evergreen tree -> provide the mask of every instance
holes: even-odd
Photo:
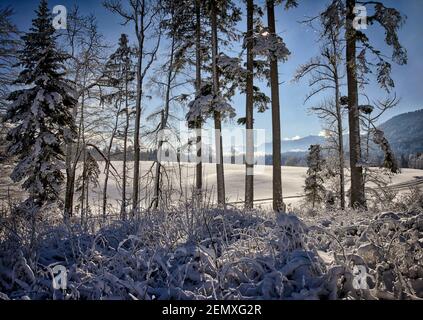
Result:
[[[196,82],[196,95],[195,100],[190,102],[187,119],[191,126],[199,129],[199,122],[204,121],[209,117],[213,118],[216,135],[215,139],[217,190],[218,205],[225,207],[225,186],[223,156],[222,121],[226,118],[233,118],[235,115],[235,109],[230,105],[229,100],[234,94],[235,87],[233,84],[237,73],[242,70],[239,65],[239,59],[229,57],[222,52],[231,43],[238,40],[239,36],[235,27],[236,23],[240,21],[240,11],[236,4],[232,1],[213,0],[205,2],[202,8],[209,21],[205,21],[197,32],[201,33],[212,46],[204,46],[203,58],[206,63],[200,70],[209,71],[211,78],[203,79]],[[196,42],[197,52],[201,47],[201,43]],[[206,23],[210,26],[210,30],[205,30]],[[197,78],[202,76],[197,73]],[[202,140],[197,138],[197,142]],[[199,181],[197,186],[201,186]]]
[[[13,14],[13,10],[8,7],[6,8],[0,9],[0,116],[3,116],[7,103],[5,100],[10,93],[11,77],[14,73],[13,66],[16,62],[16,54],[20,44],[18,36],[19,33],[17,27],[12,22],[11,18]]]
[[[77,210],[80,210],[81,214],[81,224],[86,225],[86,219],[91,213],[91,209],[89,205],[89,200],[90,183],[95,187],[99,187],[99,177],[100,171],[98,163],[95,158],[91,150],[85,148],[84,153],[85,162],[84,160],[83,165],[83,171],[81,176],[79,176],[76,182],[76,191],[79,195],[78,199],[79,203],[76,207]]]
[[[311,145],[309,149],[309,154],[307,160],[308,167],[304,190],[305,192],[307,201],[312,203],[312,207],[314,208],[316,204],[321,202],[324,199],[325,191],[323,175],[324,164],[325,162],[321,154],[321,145]]]
[[[70,110],[76,102],[71,92],[73,91],[69,83],[64,80],[64,71],[63,62],[67,57],[57,49],[51,15],[46,0],[42,0],[36,12],[37,16],[33,21],[29,32],[23,36],[24,48],[19,51],[19,64],[23,69],[15,83],[24,87],[22,89],[14,91],[8,98],[11,102],[5,119],[15,126],[8,133],[7,139],[11,143],[8,150],[11,155],[16,156],[19,161],[10,177],[16,182],[23,181],[22,188],[28,192],[29,197],[18,207],[18,211],[32,216],[34,228],[36,217],[46,205],[57,203],[60,197],[60,189],[63,182],[64,156],[63,147],[64,143],[73,139],[75,131],[74,121]]]

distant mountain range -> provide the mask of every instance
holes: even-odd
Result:
[[[420,152],[423,153],[423,109],[417,111],[401,114],[392,118],[379,126],[380,129],[384,131],[386,137],[390,143],[392,148],[397,156],[415,154]],[[311,135],[306,137],[292,140],[283,140],[281,153],[300,154],[304,154],[312,144],[319,144],[323,145],[326,141],[325,137],[319,136]],[[272,143],[266,143],[265,148],[267,154],[272,154]],[[344,135],[344,143],[348,149],[348,135]]]
[[[324,144],[326,140],[324,137],[311,135],[306,137],[293,140],[283,140],[282,143],[282,148],[281,152],[284,153],[301,153],[305,152],[309,149],[310,145],[317,144]],[[266,143],[265,147],[266,153],[267,154],[271,154],[272,152],[272,143]]]
[[[405,113],[394,117],[381,125],[380,127],[385,133],[385,135],[390,143],[392,148],[397,155],[398,156],[402,154],[405,155],[414,154],[423,152],[423,109],[413,112]]]

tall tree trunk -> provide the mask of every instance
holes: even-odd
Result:
[[[159,129],[159,132],[166,129],[169,116],[170,103],[171,95],[171,88],[173,77],[173,68],[175,52],[175,36],[172,36],[171,49],[170,55],[169,66],[167,77],[166,85],[165,102],[165,107],[161,114],[161,121]],[[160,187],[161,181],[161,159],[157,158],[156,167],[156,171],[154,187],[154,193],[153,206],[156,210],[159,205],[159,200],[161,196],[161,191]],[[164,142],[163,138],[160,138],[158,145],[158,152],[162,149]]]
[[[65,219],[72,217],[73,213],[73,205],[74,191],[75,177],[75,173],[72,169],[72,163],[69,157],[71,156],[70,149],[67,150],[66,161],[66,185],[65,194],[64,209],[64,213]]]
[[[348,78],[348,97],[349,119],[349,126],[351,178],[351,206],[355,208],[360,207],[366,207],[366,202],[364,190],[363,172],[361,162],[360,127],[360,119],[358,103],[358,85],[356,59],[356,31],[353,27],[353,22],[355,17],[354,8],[356,4],[356,0],[347,0],[347,9],[346,46],[347,80]]]
[[[278,67],[278,63],[276,58],[272,57],[270,63],[271,100],[272,106],[272,135],[273,143],[272,147],[273,157],[273,210],[277,212],[285,212],[286,208],[285,204],[283,203],[282,190],[281,165],[281,136],[280,113],[279,90]],[[268,27],[271,34],[276,34],[275,17],[274,0],[267,0]]]
[[[89,202],[90,202],[89,198],[89,194],[90,182],[88,178],[86,181],[86,194],[85,199],[86,203],[85,208],[85,217],[84,226],[84,230],[87,230],[88,224],[88,220],[90,217],[90,211]]]
[[[86,151],[86,147],[84,144],[83,157],[83,163],[82,182],[81,191],[80,202],[81,218],[80,216],[81,221],[81,225],[84,225],[84,221],[85,221],[84,217],[86,212],[85,203],[85,198],[86,178],[87,173],[86,160],[86,155],[87,149]]]
[[[81,141],[82,146],[83,158],[83,167],[82,178],[81,197],[80,201],[81,213],[81,225],[83,225],[85,212],[86,210],[84,206],[85,204],[85,195],[86,181],[87,169],[86,165],[87,153],[86,155],[87,150],[85,138],[85,90],[82,94],[81,110],[80,111],[81,114],[80,119],[80,131],[79,133]],[[76,163],[78,162],[77,160]]]
[[[136,25],[136,34],[138,41],[138,59],[136,75],[137,81],[136,108],[135,120],[134,143],[134,168],[133,181],[132,204],[132,215],[135,216],[139,211],[139,190],[140,162],[140,131],[141,111],[142,89],[143,83],[142,68],[143,64],[144,34],[144,25],[145,5],[145,1],[143,0],[141,5],[140,22],[140,26]]]
[[[75,171],[73,168],[72,162],[76,160],[73,153],[74,149],[74,142],[69,142],[66,146],[66,157],[65,161],[66,169],[66,185],[65,192],[64,211],[64,215],[65,219],[72,217],[73,213],[73,201],[74,197],[75,179]],[[76,120],[78,105],[75,105],[73,109],[73,116]]]
[[[344,169],[345,165],[344,154],[343,129],[343,123],[341,106],[340,101],[340,87],[338,67],[338,47],[339,39],[337,33],[332,39],[332,44],[334,51],[334,56],[335,58],[333,64],[334,71],[335,91],[335,102],[337,122],[338,144],[339,166],[340,190],[339,194],[341,209],[345,209],[345,174]]]
[[[340,187],[340,195],[339,193],[340,199],[341,209],[345,209],[345,175],[344,170],[345,162],[344,158],[343,133],[343,125],[341,107],[340,102],[339,80],[336,75],[335,85],[336,89],[335,99],[336,97],[336,112],[338,120],[337,123],[338,138],[339,144],[338,143],[339,165]]]
[[[66,157],[65,161],[66,169],[66,186],[65,190],[64,213],[64,218],[67,219],[73,216],[73,206],[74,198],[76,167],[72,162],[77,162],[77,156],[74,156],[74,145],[73,141],[66,144]],[[75,122],[77,117],[78,111],[78,101],[73,108],[72,113]],[[71,52],[70,56],[75,58],[75,42],[71,40]],[[74,81],[76,83],[77,77],[77,73],[76,73]],[[78,132],[78,143],[80,138],[79,135],[80,132]],[[74,39],[74,37],[71,38]]]
[[[216,157],[217,186],[217,191],[218,205],[224,207],[225,207],[225,192],[224,169],[223,157],[222,134],[222,121],[220,112],[215,111],[214,114],[215,139]],[[212,58],[213,80],[213,93],[216,98],[219,96],[219,77],[217,65],[218,51],[217,21],[217,15],[216,0],[211,0],[211,16],[212,38]]]
[[[126,208],[127,204],[126,202],[127,197],[126,193],[127,181],[127,159],[128,141],[129,119],[129,112],[128,107],[129,109],[128,98],[128,74],[129,70],[126,68],[125,77],[125,113],[126,121],[124,131],[124,135],[123,158],[123,165],[122,192],[121,213],[121,217],[124,221],[126,218]]]
[[[253,34],[254,12],[254,0],[247,0],[247,68],[246,91],[246,156],[245,161],[246,165],[245,188],[245,209],[252,209],[254,200],[254,134],[253,130],[254,102],[253,90],[254,80],[254,66],[253,43],[252,38]]]
[[[371,134],[371,130],[372,124],[371,115],[369,114],[370,115],[366,115],[365,122],[367,127],[366,129],[365,146],[364,159],[367,164],[370,160],[370,152]],[[363,184],[365,185],[367,182],[368,178],[369,168],[365,167],[363,171]]]
[[[153,187],[154,193],[153,197],[152,206],[153,208],[157,209],[159,205],[159,200],[161,196],[161,190],[160,186],[161,180],[161,166],[160,159],[159,159],[161,151],[160,151],[163,146],[163,141],[161,138],[158,142],[158,148],[155,171],[154,189]],[[161,122],[159,132],[163,126],[164,120],[164,112],[162,109],[161,116]],[[159,135],[160,137],[160,132]]]
[[[140,86],[142,85],[140,83],[141,71],[139,66],[137,69],[137,77],[138,81],[137,86],[136,111],[135,118],[134,145],[134,169],[133,180],[132,203],[132,214],[136,215],[139,209],[139,183],[140,161],[140,129],[141,107],[141,90]],[[138,60],[138,65],[141,66],[142,60],[140,56]]]
[[[80,109],[81,114],[78,129],[78,136],[76,146],[76,150],[74,150],[73,145],[66,151],[73,152],[69,156],[70,163],[69,172],[67,176],[68,178],[66,186],[65,205],[65,220],[73,215],[73,209],[75,189],[76,176],[76,172],[81,153],[81,141],[85,141],[85,138],[83,137],[84,127],[84,118],[85,96],[85,91],[83,91]],[[77,112],[75,109],[74,115],[77,116]],[[84,82],[85,84],[85,77]]]
[[[196,22],[196,83],[195,81],[196,89],[196,95],[200,97],[201,91],[201,29],[201,0],[195,0]],[[202,120],[200,116],[196,123],[196,131],[197,129],[196,138],[196,152],[197,156],[196,173],[196,190],[198,199],[201,199],[202,187],[202,141],[201,137],[202,125]]]
[[[107,213],[107,197],[108,183],[110,174],[111,156],[111,152],[113,145],[114,140],[118,126],[119,122],[119,119],[120,107],[117,113],[114,126],[107,149],[107,157],[105,167],[105,177],[103,189],[102,206],[102,211],[103,217],[105,217]]]

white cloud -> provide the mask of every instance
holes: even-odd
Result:
[[[291,138],[285,138],[282,140],[287,141],[296,141],[301,139],[301,137],[299,136],[295,136]]]
[[[327,130],[324,130],[320,131],[318,135],[321,137],[327,137],[328,135],[328,134]]]

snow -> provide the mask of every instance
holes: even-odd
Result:
[[[304,185],[307,169],[306,167],[284,167],[282,169],[282,182],[285,201],[288,205],[290,204],[294,207],[300,205],[303,200],[301,197],[304,193]],[[244,201],[245,166],[240,164],[225,164],[225,184],[227,201],[236,203]],[[256,204],[267,209],[271,207],[272,189],[272,166],[256,166],[256,175],[254,176],[255,194],[255,199],[260,201]],[[212,202],[216,200],[216,168],[214,163],[203,163],[203,179],[204,187]],[[195,183],[195,172],[193,163],[181,163],[182,190],[189,195]],[[402,184],[414,181],[416,177],[423,176],[423,171],[415,169],[402,169],[401,174],[394,175],[391,184]],[[119,189],[113,177],[110,177],[108,184],[108,200],[111,206],[118,210],[119,207],[118,202],[121,198]],[[179,189],[179,169],[176,163],[164,164],[173,188]],[[104,162],[99,162],[101,172],[99,177],[100,187],[90,194],[93,203],[100,203],[101,189],[104,179]],[[153,163],[149,161],[142,161],[140,166],[141,172],[141,176],[145,176]],[[113,166],[120,174],[122,171],[122,162],[116,161],[112,161]],[[128,177],[132,177],[132,164],[130,164]],[[145,189],[141,190],[142,198],[146,196]],[[375,186],[369,183],[369,187]]]
[[[199,117],[206,118],[211,115],[213,111],[219,112],[224,116],[231,118],[235,117],[236,113],[234,108],[227,102],[227,100],[222,97],[218,97],[214,98],[212,94],[204,96],[200,96],[188,104],[189,111],[187,115],[187,121],[196,121]]]
[[[291,54],[283,40],[280,36],[270,33],[265,29],[264,29],[259,32],[254,34],[253,39],[254,44],[253,51],[254,54],[260,56],[264,56],[270,59],[275,59],[279,60],[286,61],[289,55]]]
[[[245,76],[246,72],[247,72],[246,69],[241,67],[241,60],[240,58],[236,58],[230,57],[225,54],[221,53],[218,58],[218,62],[217,63],[219,67],[223,70],[223,72],[228,74],[232,77],[241,77]]]
[[[225,211],[209,210],[202,216],[193,216],[194,224],[188,230],[179,219],[186,215],[180,210],[171,215],[159,212],[152,216],[146,216],[136,223],[117,223],[101,229],[94,236],[80,230],[69,231],[65,228],[52,229],[45,237],[40,248],[37,272],[22,255],[10,255],[0,263],[1,288],[7,289],[8,297],[14,299],[160,299],[275,299],[301,297],[310,295],[316,298],[320,294],[325,295],[323,275],[313,269],[319,263],[313,253],[304,246],[298,246],[298,242],[279,244],[278,237],[287,236],[287,230],[293,231],[294,225],[275,224],[273,220],[259,217],[255,213],[247,214],[232,210]],[[68,280],[66,294],[53,289],[49,280],[52,266],[58,263],[66,267]],[[12,266],[10,279],[6,276],[8,265]],[[170,218],[172,225],[165,227]],[[78,251],[71,250],[77,244]],[[316,293],[310,293],[308,289],[314,289]]]
[[[269,212],[259,210],[248,212],[232,209],[223,210],[215,209],[174,208],[168,212],[156,211],[151,214],[144,212],[138,219],[131,221],[98,221],[101,227],[89,232],[96,220],[89,220],[87,230],[78,225],[76,218],[71,225],[51,227],[45,224],[39,240],[37,264],[33,264],[15,242],[0,241],[0,299],[50,299],[57,300],[84,299],[106,300],[115,299],[178,300],[215,299],[348,299],[403,298],[413,299],[423,296],[422,284],[423,274],[421,242],[423,238],[423,215],[417,211],[378,214],[350,211],[346,212],[322,211],[314,218],[303,214],[279,214],[276,218]],[[65,266],[67,274],[67,285],[64,291],[52,288],[52,268],[57,265]],[[362,287],[356,270],[361,270],[371,282]],[[333,222],[323,228],[317,225],[326,218]],[[401,239],[396,236],[401,231]]]
[[[55,208],[47,209],[49,219],[39,225],[38,260],[34,265],[13,233],[0,232],[0,299],[103,299],[148,299],[370,299],[379,298],[390,299],[423,297],[422,285],[423,273],[421,244],[423,240],[422,199],[407,194],[408,199],[402,203],[410,209],[383,213],[327,210],[309,211],[300,207],[292,213],[275,216],[273,212],[259,209],[247,212],[229,206],[227,210],[215,209],[209,207],[197,208],[187,200],[180,207],[176,202],[166,211],[142,212],[141,216],[131,221],[121,221],[111,214],[106,218],[91,216],[83,226],[77,214],[67,225],[50,223]],[[226,169],[227,192],[235,199],[242,197],[238,191],[243,186],[244,166],[227,164]],[[287,190],[301,193],[306,168],[282,167],[283,179]],[[271,196],[271,167],[266,167],[263,173],[255,177],[257,195]],[[52,268],[56,265],[64,266],[67,271],[67,288],[64,292],[52,287]],[[408,182],[423,171],[407,169],[393,179],[395,184]],[[357,289],[358,282],[354,264],[365,271],[369,279],[368,289]],[[205,183],[209,188],[215,181],[215,164],[204,164]],[[194,165],[184,163],[182,169],[187,181],[183,188],[188,189]],[[30,213],[34,204],[27,201],[20,208],[22,212]],[[108,200],[119,199],[118,190],[111,181],[112,193]],[[142,174],[146,173],[152,162],[141,162]],[[0,222],[11,227],[17,222],[1,218]],[[22,220],[22,228],[26,231],[31,220]],[[120,162],[112,162],[115,169],[120,170]]]

